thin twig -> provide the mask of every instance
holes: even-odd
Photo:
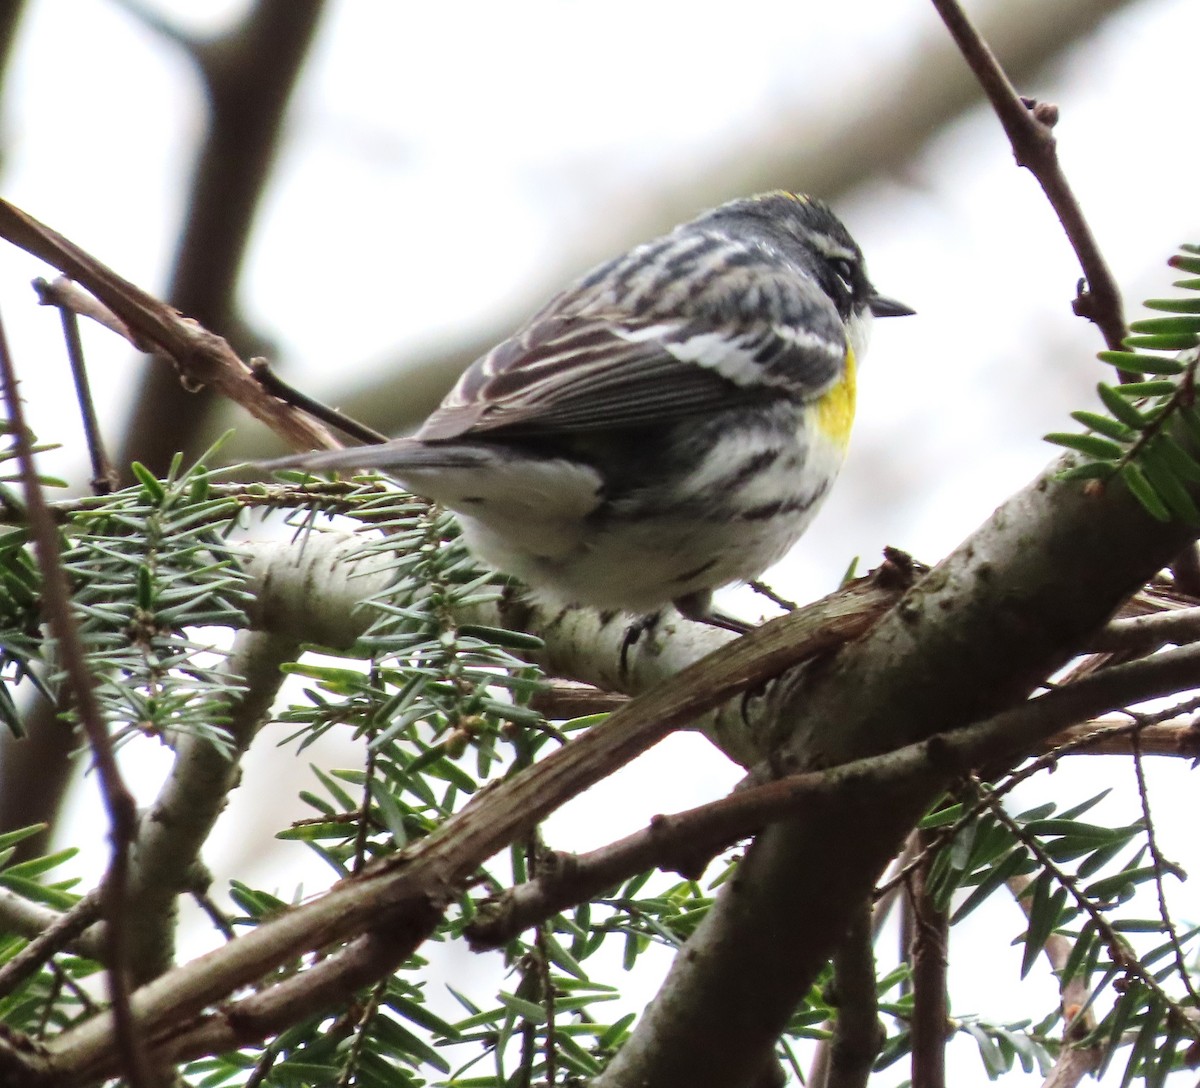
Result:
[[[989,802],[988,808],[997,821],[1032,854],[1040,868],[1049,874],[1058,885],[1065,890],[1078,909],[1088,917],[1106,948],[1113,965],[1127,979],[1134,979],[1152,993],[1168,1010],[1178,1026],[1194,1040],[1200,1041],[1200,1025],[1193,1021],[1183,1006],[1166,992],[1150,970],[1140,961],[1130,946],[1118,933],[1100,908],[1081,890],[1077,881],[1057,864],[1039,840],[1012,818],[982,781],[972,775],[972,783]]]
[[[94,688],[94,682],[72,613],[70,591],[60,557],[58,532],[47,506],[33,460],[17,379],[2,322],[0,322],[0,371],[28,510],[30,530],[35,544],[42,581],[43,608],[74,698],[75,709],[89,739],[110,827],[111,858],[101,891],[106,922],[107,976],[122,1070],[133,1088],[143,1088],[148,1082],[140,1038],[135,1030],[130,1007],[127,970],[128,932],[125,911],[130,847],[137,830],[136,802],[124,783]]]
[[[233,940],[236,935],[232,925],[224,913],[206,892],[193,888],[190,893],[193,899],[210,920],[213,925],[227,941]]]
[[[1191,758],[1200,758],[1200,733],[1190,725],[1157,727],[1152,724],[1158,715],[1146,715],[1132,721],[1088,723],[1070,728],[1054,735],[1046,742],[1049,750],[1011,773],[1001,782],[992,786],[992,799],[1000,799],[1023,782],[1043,771],[1053,769],[1061,757],[1085,754],[1129,754],[1129,735],[1135,731],[1142,735],[1154,729],[1155,747],[1153,754]],[[926,858],[956,836],[989,806],[986,801],[977,801],[965,809],[956,822],[937,830],[926,848],[876,889],[877,900],[905,881]],[[1158,712],[1162,717],[1171,718],[1200,705],[1200,697]],[[1056,690],[1070,691],[1070,685]],[[1116,740],[1125,741],[1118,746]]]
[[[1089,1004],[1089,981],[1079,972],[1063,983],[1063,973],[1071,956],[1072,942],[1060,932],[1050,933],[1042,952],[1059,981],[1060,1005],[1064,1022],[1064,1034],[1058,1059],[1043,1087],[1052,1084],[1065,1088],[1071,1076],[1081,1077],[1098,1069],[1103,1057],[1103,1047],[1096,1045],[1084,1047],[1075,1046],[1075,1041],[1083,1039],[1096,1027],[1096,1018]],[[1034,878],[1023,874],[1014,874],[1006,882],[1018,905],[1030,920],[1031,899],[1028,893],[1035,883]]]
[[[283,1044],[280,1038],[276,1038],[265,1046],[250,1075],[244,1083],[243,1088],[259,1088],[264,1084],[283,1048]]]
[[[1187,964],[1177,928],[1171,915],[1167,901],[1164,883],[1167,873],[1181,880],[1187,877],[1179,867],[1165,858],[1161,851],[1151,810],[1142,756],[1138,743],[1139,732],[1135,730],[1130,735],[1133,746],[1133,763],[1146,832],[1147,843],[1152,861],[1160,918],[1172,949],[1176,965],[1176,972],[1183,984],[1194,1008],[1200,1007],[1200,998],[1191,980],[1191,968]]]
[[[1128,722],[1109,719],[1099,719],[1068,728],[1049,740],[1047,747],[1058,756],[1127,755],[1132,754],[1131,727]],[[1150,725],[1138,734],[1143,755],[1191,759],[1200,759],[1200,731],[1192,720],[1173,720],[1159,725]],[[1200,701],[1194,699],[1171,708],[1168,714],[1173,718],[1195,709]]]
[[[109,495],[116,487],[118,478],[106,451],[96,412],[85,361],[77,316],[73,311],[65,307],[58,307],[77,399],[79,405],[92,471],[92,490],[97,495]]]
[[[99,917],[101,905],[100,897],[95,891],[80,900],[69,910],[64,912],[49,926],[9,960],[0,967],[0,996],[6,996],[14,991],[18,985],[50,960],[59,952],[66,948]]]
[[[66,971],[61,968],[57,963],[51,962],[47,967],[57,978],[61,978],[62,988],[70,992],[78,1002],[84,1016],[91,1016],[99,1011],[99,1007],[90,994]]]
[[[45,1037],[51,1017],[60,998],[63,987],[63,980],[66,976],[61,970],[55,969],[52,973],[51,985],[45,999],[41,1016],[36,1029],[33,1033],[34,1038],[41,1039]]]
[[[387,991],[389,979],[385,978],[380,980],[372,990],[354,1026],[353,1034],[337,1088],[349,1088],[354,1084],[361,1083],[360,1079],[356,1076],[364,1047],[367,1041],[370,1025],[378,1012],[379,1005]]]
[[[793,611],[798,607],[797,603],[781,596],[768,585],[760,580],[754,579],[747,583],[748,587],[760,595],[765,597],[773,603],[788,612]]]
[[[40,277],[34,279],[31,284],[37,296],[40,305],[54,307],[62,311],[85,317],[107,329],[128,342],[139,351],[150,354],[154,349],[153,345],[143,340],[108,307],[65,275],[59,275],[52,282]]]
[[[1057,119],[1057,108],[1020,97],[991,51],[956,0],[931,0],[991,103],[1009,139],[1017,164],[1028,169],[1041,185],[1074,250],[1085,278],[1073,306],[1075,313],[1097,324],[1110,351],[1120,349],[1126,331],[1119,289],[1058,160],[1053,127]]]
[[[548,941],[548,923],[543,921],[536,926],[534,932],[536,967],[539,977],[541,1002],[546,1015],[543,1043],[544,1079],[547,1086],[553,1088],[556,1078],[557,1035],[556,1012],[556,996],[550,968],[551,956]]]
[[[822,776],[800,775],[739,789],[727,797],[677,814],[655,816],[648,828],[582,855],[548,854],[536,878],[509,891],[484,909],[465,931],[474,948],[496,948],[522,930],[560,909],[588,898],[630,876],[654,867],[671,868],[689,875],[701,869],[711,855],[773,821],[817,803],[829,786]],[[1079,733],[1013,772],[992,789],[991,798],[997,800],[1034,775],[1054,767],[1059,759],[1140,727],[1137,723],[1115,723]],[[927,859],[990,806],[989,800],[979,800],[966,808],[958,820],[932,834],[925,848],[904,863],[875,892],[877,902],[885,901]],[[1032,713],[1039,699],[1023,706]],[[1161,713],[1176,714],[1179,708],[1171,708]]]
[[[559,721],[613,711],[628,702],[631,697],[625,693],[606,691],[588,684],[563,679],[549,679],[535,692],[530,701],[530,706],[549,719]]]
[[[325,423],[362,442],[370,444],[380,444],[388,441],[388,437],[340,411],[304,393],[283,380],[273,371],[265,358],[255,357],[250,360],[250,369],[261,385],[274,396]]]
[[[352,501],[351,496],[359,500],[368,498],[372,493],[381,494],[390,489],[381,482],[378,487],[362,482],[310,480],[307,484],[259,484],[249,487],[244,483],[226,484],[214,482],[208,485],[209,496],[214,499],[228,499],[243,509],[270,509],[316,508],[325,515],[355,512],[362,519],[361,501]],[[102,509],[107,505],[109,497],[92,495],[48,503],[49,513],[57,525],[67,524],[75,514]],[[0,509],[0,525],[25,525],[29,520],[25,509]],[[214,506],[211,517],[213,523],[228,521],[228,509]]]
[[[377,751],[373,743],[375,732],[373,728],[368,735],[366,762],[360,807],[357,814],[352,871],[356,874],[361,872],[366,860],[366,851],[371,819],[370,815],[371,803],[371,784],[374,777]],[[372,683],[377,682],[373,676]]]

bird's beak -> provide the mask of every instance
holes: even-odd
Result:
[[[868,300],[868,306],[873,316],[878,317],[888,317],[914,315],[916,311],[899,301],[876,294]]]

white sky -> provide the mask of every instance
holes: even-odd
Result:
[[[843,6],[810,0],[749,0],[733,6],[680,0],[423,4],[345,0],[333,4],[293,107],[287,141],[256,228],[240,291],[248,317],[279,343],[291,378],[321,394],[359,379],[371,362],[492,324],[583,239],[603,254],[606,231],[664,177],[684,177],[711,159],[713,149],[769,116],[867,89],[873,67],[936,24],[924,0],[863,0]],[[1069,410],[1088,406],[1102,369],[1090,356],[1102,344],[1069,310],[1078,269],[1034,181],[1015,167],[995,119],[980,109],[920,150],[902,176],[841,198],[839,208],[865,250],[877,285],[916,307],[919,317],[879,324],[861,384],[860,419],[845,476],[813,529],[771,581],[788,597],[812,597],[834,586],[854,554],[870,567],[888,543],[935,562],[1051,458],[1041,434],[1066,427]],[[182,208],[189,157],[203,125],[197,83],[172,50],[104,0],[31,2],[4,105],[1,192],[147,289],[161,290]],[[1195,183],[1200,147],[1188,122],[1200,12],[1193,0],[1149,0],[1131,7],[1027,91],[1060,104],[1059,142],[1064,164],[1126,295],[1131,315],[1142,296],[1165,291],[1171,277],[1162,264],[1178,242],[1200,239]],[[86,476],[79,433],[70,417],[56,314],[36,308],[27,281],[45,270],[19,252],[0,249],[0,302],[36,431],[67,448],[44,467],[80,482]],[[575,803],[552,824],[565,841],[586,825],[622,834],[645,819],[627,799],[651,795],[661,811],[714,797],[737,776],[695,740],[667,744],[607,788]],[[998,927],[1019,933],[1015,909],[991,918],[953,982],[959,1010],[1014,1017],[1045,1007],[1049,981],[1000,989],[1013,964],[983,965]],[[143,363],[104,332],[88,332],[87,347],[105,417],[114,436]],[[1052,780],[1057,798],[1081,796],[1132,777],[1114,761],[1093,759],[1068,764]],[[208,856],[224,872],[244,843],[255,790],[240,790]],[[1164,847],[1188,869],[1200,862],[1164,789]],[[213,28],[240,4],[177,2],[160,5]],[[972,1043],[955,1044],[963,1084],[982,1081]],[[247,774],[277,774],[286,756],[266,748]],[[1154,778],[1183,787],[1184,767],[1158,765]],[[156,785],[153,758],[137,774],[148,800]],[[94,798],[79,794],[78,817],[97,820]],[[1113,820],[1129,819],[1128,798],[1112,802]]]

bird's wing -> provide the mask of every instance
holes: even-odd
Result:
[[[433,442],[481,432],[552,434],[664,422],[761,398],[767,390],[805,402],[821,394],[842,375],[847,350],[844,328],[831,300],[815,283],[769,254],[722,238],[690,281],[671,268],[670,253],[657,264],[660,283],[627,284],[615,299],[609,285],[621,281],[622,261],[645,265],[654,251],[635,253],[603,267],[546,306],[521,331],[475,362],[414,437]]]

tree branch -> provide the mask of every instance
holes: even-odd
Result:
[[[912,920],[912,941],[907,953],[911,960],[913,1006],[911,1020],[912,1053],[911,1057],[912,1083],[923,1088],[945,1088],[945,1050],[948,1038],[949,1014],[946,980],[948,964],[949,918],[946,911],[936,906],[928,890],[928,881],[933,859],[927,855],[916,868],[910,882],[909,908]],[[926,846],[929,832],[921,832],[918,839]]]
[[[337,445],[330,435],[308,417],[268,394],[254,378],[248,366],[234,354],[227,342],[124,279],[64,237],[6,201],[0,200],[0,237],[52,265],[92,292],[134,335],[134,345],[147,344],[169,356],[178,367],[180,378],[171,377],[175,385],[181,380],[189,386],[207,386],[236,402],[298,448],[329,448]]]
[[[41,577],[42,606],[73,698],[76,712],[88,738],[101,786],[101,793],[109,821],[110,860],[101,895],[108,928],[106,944],[107,979],[114,1020],[114,1033],[120,1056],[120,1068],[133,1088],[145,1088],[148,1082],[141,1042],[133,1029],[127,977],[129,920],[125,913],[130,845],[136,829],[136,804],[122,778],[74,618],[70,589],[61,561],[59,535],[49,511],[35,467],[16,374],[3,328],[0,324],[0,377],[16,448],[16,455]]]
[[[31,938],[28,944],[0,967],[0,996],[8,996],[23,981],[65,948],[69,947],[78,954],[103,962],[107,954],[103,943],[88,939],[85,932],[101,913],[101,897],[95,893],[85,896],[67,912],[55,912],[5,891],[0,896],[0,915],[3,919],[5,929]]]
[[[91,481],[93,493],[103,495],[111,493],[117,485],[117,477],[107,453],[96,412],[85,361],[77,316],[73,311],[66,307],[59,307],[60,315],[68,357],[82,420],[92,473]]]
[[[1101,652],[1117,652],[1148,653],[1167,643],[1181,644],[1200,639],[1200,607],[1190,607],[1114,620],[1103,628],[1090,642],[1089,649]]]
[[[296,657],[299,643],[291,638],[244,630],[238,634],[224,668],[232,687],[245,689],[235,703],[228,726],[229,749],[220,749],[207,738],[186,734],[177,739],[174,764],[155,801],[141,821],[133,847],[128,890],[128,910],[139,922],[132,934],[129,965],[133,976],[139,983],[158,976],[173,964],[176,899],[187,886],[201,849],[241,775],[241,759],[270,710],[283,678],[279,665]]]
[[[1078,973],[1065,984],[1061,982],[1062,973],[1070,958],[1071,942],[1059,933],[1050,933],[1042,952],[1052,970],[1060,979],[1060,1000],[1065,1028],[1061,1052],[1042,1088],[1072,1088],[1087,1075],[1098,1070],[1104,1054],[1103,1046],[1080,1047],[1073,1044],[1086,1037],[1095,1026],[1095,1017],[1088,1005],[1090,995],[1087,980]],[[1030,890],[1035,882],[1029,876],[1015,875],[1006,881],[1027,920],[1030,916]]]
[[[991,103],[1010,141],[1017,164],[1030,170],[1046,194],[1078,258],[1086,283],[1074,303],[1074,311],[1097,325],[1109,350],[1119,350],[1126,332],[1119,289],[1058,160],[1053,127],[1057,120],[1057,108],[1020,98],[984,40],[971,23],[956,0],[931,0]]]
[[[826,793],[831,784],[822,774],[802,774],[741,788],[725,798],[678,813],[656,816],[648,827],[583,855],[553,853],[551,863],[532,880],[514,887],[490,903],[464,931],[476,951],[498,948],[526,929],[633,876],[657,867],[694,877],[713,854],[777,821],[803,814],[816,820],[813,805],[836,807]],[[1071,720],[1071,711],[1062,712],[1058,707],[1080,705],[1077,700],[1091,700],[1091,691],[1103,691],[1102,701],[1111,708],[1142,700],[1176,691],[1181,684],[1178,659],[1170,655],[1119,666],[1006,711],[1004,728],[1035,729],[1042,738],[1036,748],[1071,742],[1103,744],[1102,729],[1075,726],[1059,731],[1062,722]],[[892,889],[931,857],[925,850],[887,883]],[[1153,728],[1123,721],[1110,726],[1123,734],[1136,729],[1142,737]],[[1162,743],[1169,754],[1191,755],[1188,749],[1176,753],[1177,738]],[[1164,685],[1158,678],[1164,667],[1172,670]],[[1055,752],[1055,758],[1076,752]],[[1105,755],[1115,750],[1101,746]]]
[[[867,899],[852,913],[850,925],[833,958],[834,980],[834,1001],[837,1011],[833,1038],[831,1042],[828,1075],[823,1088],[865,1088],[873,1065],[882,1047],[886,1034],[878,1015],[871,901]]]

